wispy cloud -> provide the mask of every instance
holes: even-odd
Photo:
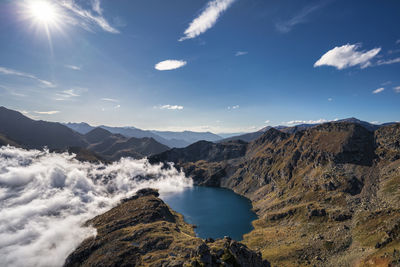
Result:
[[[268,120],[267,120],[263,123],[268,124],[272,121]]]
[[[249,53],[246,51],[239,51],[235,53],[235,56],[241,56],[246,55]]]
[[[114,103],[119,102],[119,100],[111,98],[101,98],[102,101],[111,102],[116,102]]]
[[[187,63],[186,61],[180,60],[166,60],[160,62],[155,65],[155,69],[160,70],[158,71],[172,70],[180,68],[186,65]]]
[[[328,98],[329,103],[330,102],[333,101],[333,98]]]
[[[235,0],[214,0],[208,2],[205,8],[198,17],[193,20],[185,31],[183,37],[178,40],[181,41],[194,38],[205,32],[209,29],[213,27],[216,23],[221,14],[231,6]]]
[[[236,105],[232,106],[228,106],[227,109],[229,110],[234,109],[238,109],[241,107],[239,105]]]
[[[11,69],[3,67],[0,67],[0,73],[6,75],[12,75],[27,78],[35,80],[39,82],[43,85],[47,87],[55,87],[55,85],[51,82],[46,80],[40,79],[34,75],[32,74],[26,73]]]
[[[42,115],[53,115],[58,113],[61,111],[57,111],[56,110],[52,111],[34,111],[34,113]]]
[[[400,57],[392,59],[386,59],[386,60],[384,59],[377,61],[377,65],[387,65],[391,64],[400,63]]]
[[[285,21],[281,21],[275,24],[276,29],[280,32],[282,33],[286,33],[291,31],[293,27],[299,24],[304,23],[305,23],[307,18],[309,15],[323,7],[326,3],[324,2],[325,3],[320,3],[316,5],[311,5],[304,8],[298,13],[289,19]]]
[[[81,67],[73,65],[65,65],[65,67],[73,70],[77,70],[75,71],[81,70]]]
[[[393,88],[396,93],[400,93],[400,86],[395,87]]]
[[[365,68],[372,65],[371,61],[381,50],[381,48],[376,48],[366,51],[358,51],[361,45],[355,44],[351,45],[347,44],[342,46],[333,48],[327,52],[316,62],[315,61],[314,67],[324,66],[331,66],[335,67],[340,70],[354,66],[360,66],[361,68]]]
[[[317,120],[294,120],[286,122],[283,123],[286,124],[291,125],[302,124],[318,124],[328,122],[328,120],[324,119],[319,119]]]
[[[116,34],[120,33],[116,28],[112,27],[108,21],[103,17],[102,13],[103,11],[100,6],[100,1],[92,1],[92,9],[97,15],[93,13],[89,10],[84,9],[77,4],[74,0],[65,0],[58,3],[64,8],[69,11],[69,16],[66,16],[66,22],[80,26],[86,30],[90,31],[94,31],[94,27],[98,27],[107,32]]]
[[[396,44],[400,44],[400,40],[399,38],[396,42]]]
[[[25,97],[28,95],[20,93],[16,90],[9,87],[8,86],[0,85],[0,88],[2,88],[8,93],[11,95],[19,97]]]
[[[73,98],[76,98],[80,96],[82,92],[85,92],[89,89],[83,88],[74,88],[66,90],[56,93],[56,97],[55,100],[61,101],[65,100],[69,100]]]
[[[161,109],[174,110],[183,110],[184,108],[183,106],[179,105],[172,105],[166,104],[168,105],[162,105],[157,108]]]
[[[92,5],[92,9],[97,13],[100,15],[102,15],[103,11],[103,8],[102,10],[100,0],[91,0]]]
[[[385,90],[384,87],[380,87],[382,88],[378,88],[372,91],[373,94],[377,94],[383,92]]]

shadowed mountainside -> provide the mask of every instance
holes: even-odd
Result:
[[[228,238],[204,241],[196,237],[192,226],[184,222],[182,215],[171,210],[158,196],[157,191],[150,189],[143,189],[138,191],[136,196],[123,200],[121,204],[107,212],[90,220],[85,224],[95,227],[97,231],[97,235],[84,241],[66,260],[64,267],[83,266],[193,266],[250,266],[254,267],[269,266],[269,262],[261,260],[261,255],[250,250],[244,245]]]
[[[84,136],[89,144],[88,149],[103,156],[105,158],[112,161],[120,159],[122,157],[130,157],[138,159],[166,151],[169,147],[159,143],[152,138],[127,138],[119,134],[113,134],[106,130],[102,128],[96,128]]]
[[[340,122],[333,122],[319,125],[291,133],[270,129],[257,139],[247,144],[244,155],[217,161],[208,153],[189,161],[181,160],[179,155],[185,155],[185,150],[175,154],[173,150],[150,158],[154,161],[172,161],[188,175],[192,176],[196,184],[226,187],[249,198],[260,219],[253,222],[255,229],[244,236],[244,243],[254,250],[259,251],[275,266],[377,266],[389,266],[400,262],[400,211],[398,204],[400,197],[400,123],[381,127],[373,132],[358,123]]]
[[[26,148],[41,148],[46,146],[52,149],[57,149],[74,146],[85,147],[87,144],[80,134],[75,132],[59,123],[53,123],[42,121],[36,121],[29,118],[16,111],[10,110],[0,106],[0,134]]]
[[[128,138],[119,134],[113,134],[101,128],[96,128],[84,135],[82,135],[59,123],[33,120],[23,115],[19,112],[0,107],[0,145],[9,145],[31,149],[41,149],[46,146],[52,151],[62,152],[67,151],[76,153],[78,159],[91,161],[96,160],[108,160],[112,161],[120,159],[122,157],[132,157],[137,159],[160,153],[170,148],[151,138]]]

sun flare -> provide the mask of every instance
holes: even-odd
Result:
[[[27,4],[27,9],[29,17],[32,21],[38,24],[42,24],[46,26],[46,27],[57,24],[59,21],[60,14],[55,5],[48,1],[42,0],[38,0],[36,1],[30,1],[28,5]]]

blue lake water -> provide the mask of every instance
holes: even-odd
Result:
[[[242,235],[249,232],[253,229],[251,222],[257,218],[256,214],[251,209],[251,202],[247,199],[227,189],[208,187],[204,187],[195,186],[195,187],[186,189],[185,191],[164,196],[162,198],[172,209],[184,215],[185,221],[198,227],[195,230],[197,236],[204,239],[209,237],[214,238],[221,238],[225,236],[229,236],[236,240],[242,240]]]

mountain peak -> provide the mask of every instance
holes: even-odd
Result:
[[[95,143],[103,141],[106,138],[112,135],[112,133],[102,128],[98,127],[97,127],[85,135],[85,138],[91,143]]]

